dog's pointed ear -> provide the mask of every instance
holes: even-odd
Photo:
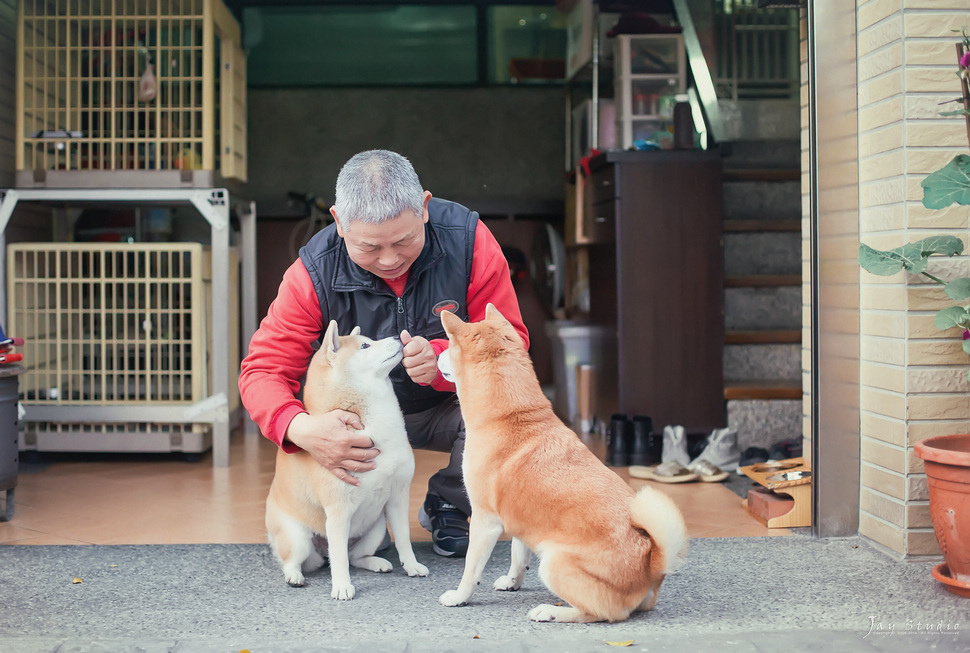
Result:
[[[328,360],[332,359],[334,354],[340,349],[339,340],[339,335],[336,321],[332,320],[330,323],[321,343],[321,347],[324,348]]]
[[[359,326],[355,326],[352,330],[349,335],[351,336],[355,336],[360,334],[360,328]]]
[[[446,333],[450,338],[452,334],[458,334],[465,325],[463,321],[450,311],[445,310],[441,312],[441,319],[442,325]]]
[[[485,320],[496,320],[507,321],[506,319],[492,303],[488,303],[486,307],[485,314]]]

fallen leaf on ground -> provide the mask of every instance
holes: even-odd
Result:
[[[607,644],[611,646],[622,647],[629,647],[634,644],[634,640],[629,640],[627,641],[606,641],[606,645]]]
[[[83,582],[83,580],[79,577],[74,577],[72,581],[72,584],[79,584]]]

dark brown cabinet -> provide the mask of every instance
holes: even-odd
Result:
[[[655,430],[674,424],[701,431],[725,425],[722,364],[723,329],[723,265],[721,196],[721,158],[716,151],[675,150],[647,152],[609,152],[594,159],[584,188],[583,225],[587,238],[591,324],[616,337],[607,337],[595,377],[594,410],[599,420],[608,422],[611,413],[652,416]]]

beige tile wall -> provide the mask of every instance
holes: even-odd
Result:
[[[920,181],[969,147],[963,119],[939,117],[940,112],[956,106],[940,104],[960,96],[955,47],[961,29],[970,24],[970,0],[857,0],[859,101],[860,234],[863,242],[878,248],[890,248],[936,233],[955,233],[967,239],[968,207],[931,211],[923,208]],[[928,514],[926,483],[921,461],[913,454],[913,445],[927,436],[965,431],[970,427],[970,389],[965,374],[970,363],[955,332],[941,332],[932,325],[936,310],[949,304],[939,287],[912,276],[877,277],[860,270],[860,325],[861,499],[860,533],[901,556],[915,556],[940,553]],[[961,257],[932,263],[929,272],[945,278],[970,274],[970,260]]]

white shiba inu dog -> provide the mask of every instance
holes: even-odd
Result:
[[[401,562],[409,576],[426,576],[429,570],[416,560],[409,538],[409,490],[415,467],[413,452],[407,438],[403,417],[388,374],[403,359],[402,344],[396,337],[375,341],[360,335],[357,327],[347,336],[339,336],[336,322],[331,321],[321,346],[309,362],[304,390],[304,403],[309,414],[321,414],[338,408],[358,413],[365,427],[362,433],[370,437],[380,452],[376,469],[359,474],[360,487],[343,482],[303,451],[290,454],[278,450],[275,474],[266,503],[266,525],[271,548],[282,566],[286,582],[294,587],[306,584],[303,573],[317,570],[326,562],[313,543],[315,533],[326,537],[331,573],[333,599],[352,600],[356,592],[349,575],[349,565],[377,572],[390,572],[393,567],[387,560],[373,555],[385,537],[385,522],[390,527]]]

